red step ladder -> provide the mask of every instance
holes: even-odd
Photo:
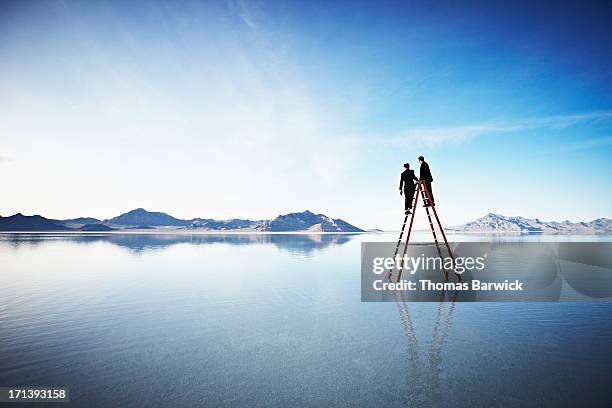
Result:
[[[428,220],[439,257],[443,259],[441,248],[435,229],[430,208],[431,208],[446,248],[454,266],[455,261],[443,228],[436,210],[435,205],[428,205],[432,202],[430,193],[424,181],[418,181],[412,208],[412,213],[403,249],[402,260],[407,252],[407,251],[415,215],[419,198],[422,194]],[[406,214],[395,250],[393,257],[395,260],[400,248],[407,221],[409,215]],[[403,269],[403,264],[400,263],[401,266],[398,271],[396,282],[400,281],[401,276]],[[387,279],[391,280],[393,268],[387,274]],[[448,271],[444,270],[445,279],[448,283]],[[455,273],[458,281],[461,282],[461,276]]]

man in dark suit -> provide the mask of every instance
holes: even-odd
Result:
[[[420,163],[420,180],[424,182],[431,198],[431,203],[429,203],[427,199],[427,195],[425,193],[425,201],[424,206],[435,205],[435,201],[432,190],[432,185],[433,179],[428,163],[426,163],[423,156],[419,156],[418,159]]]
[[[411,209],[415,191],[415,186],[414,181],[418,181],[415,175],[413,170],[410,169],[409,163],[405,163],[404,166],[405,170],[401,174],[399,189],[400,191],[400,195],[404,194],[405,198],[405,214],[407,215],[411,213],[410,211]]]

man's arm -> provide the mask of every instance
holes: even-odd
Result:
[[[400,177],[400,181],[399,188],[400,192],[402,191],[403,187],[404,180],[403,175],[403,173]]]

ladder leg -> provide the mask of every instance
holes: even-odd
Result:
[[[413,224],[414,219],[417,207],[419,195],[421,191],[421,184],[419,183],[416,190],[415,195],[412,214],[407,235],[406,241],[404,247],[402,257],[402,261],[406,253],[409,241]],[[399,282],[400,280],[404,265],[400,261],[400,267],[398,271],[398,276],[396,282]]]
[[[425,207],[431,231],[436,245],[436,249],[441,260],[444,261],[437,236],[431,215],[429,210],[429,206]],[[422,192],[424,201],[430,202],[429,192],[426,184],[423,182],[423,190]],[[444,267],[444,273],[445,281],[448,282],[448,271]],[[454,259],[453,262],[454,264]]]
[[[394,258],[395,258],[399,250],[407,221],[409,215],[405,215],[405,216],[400,234],[398,240],[393,257]],[[390,280],[391,276],[392,276],[393,268],[388,271],[387,276],[387,280]]]
[[[400,248],[408,217],[408,214],[406,214],[403,223],[401,231],[398,240],[394,253],[393,258],[394,258],[394,260],[398,253]],[[394,268],[392,268],[387,272],[386,276],[388,281],[390,281]],[[415,206],[415,199],[414,197],[412,201],[413,207]]]
[[[435,208],[435,206],[431,206],[432,209],[439,228],[442,236],[443,237],[446,248],[452,260],[453,267],[453,271],[454,269],[455,261],[443,228],[440,221],[439,217]],[[431,203],[431,197],[426,185],[424,187],[425,192],[427,195]],[[458,280],[458,282],[462,282],[461,276],[455,272],[455,274]]]
[[[434,226],[432,221],[430,212],[429,211],[429,207],[425,207],[429,223],[435,243],[437,251],[439,256],[442,261],[444,260],[437,237]],[[444,267],[444,271],[445,281],[448,282],[448,273]]]

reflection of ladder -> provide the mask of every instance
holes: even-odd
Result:
[[[431,195],[424,181],[418,181],[413,201],[412,213],[408,229],[401,259],[403,259],[407,251],[414,219],[417,207],[419,196],[422,195],[427,216],[434,240],[439,257],[443,260],[442,253],[432,218],[431,209],[435,218],[446,248],[451,259],[454,268],[454,258],[436,210],[434,205],[428,205],[432,202]],[[397,256],[402,240],[407,221],[408,213],[405,217],[393,258]],[[396,282],[399,282],[403,269],[403,264],[401,261]],[[445,269],[445,281],[448,281],[448,271]],[[390,280],[392,273],[392,269],[387,274],[387,278]],[[461,282],[461,276],[456,273],[457,280]]]
[[[425,405],[439,406],[439,392],[441,381],[443,349],[451,327],[457,294],[456,290],[448,300],[450,304],[448,308],[444,307],[446,303],[446,292],[442,291],[437,310],[436,320],[433,326],[433,331],[428,354],[429,365],[427,362],[427,357],[425,353],[421,353],[415,327],[410,314],[409,307],[401,291],[394,291],[395,301],[399,314],[401,323],[408,341],[408,362],[412,371],[409,374],[409,378],[414,381],[416,386],[411,390],[411,394],[417,398],[418,403],[422,397],[427,402],[432,403]]]

